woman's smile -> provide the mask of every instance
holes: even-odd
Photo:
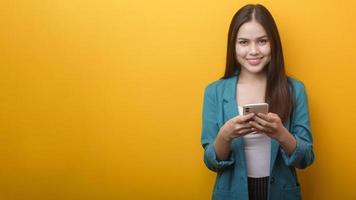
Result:
[[[259,57],[261,58],[246,58],[246,59],[250,65],[259,65],[260,64],[263,57]]]

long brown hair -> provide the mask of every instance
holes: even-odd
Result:
[[[238,31],[242,24],[253,20],[253,18],[264,27],[271,45],[271,60],[266,66],[267,83],[265,100],[269,105],[269,111],[278,114],[284,123],[287,121],[291,113],[293,105],[293,101],[291,93],[289,90],[289,80],[286,74],[284,66],[284,60],[280,38],[276,24],[271,14],[263,5],[257,4],[248,4],[237,11],[237,12],[233,17],[229,28],[227,48],[226,67],[224,76],[220,79],[226,79],[234,76],[236,70],[241,71],[241,66],[236,57],[236,50],[235,45]]]

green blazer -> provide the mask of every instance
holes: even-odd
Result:
[[[237,71],[234,76],[228,79],[220,79],[210,84],[205,88],[202,121],[202,128],[201,143],[204,149],[204,162],[207,168],[217,173],[212,196],[213,200],[248,200],[247,171],[244,148],[244,142],[242,137],[234,139],[231,144],[231,152],[228,160],[218,160],[213,145],[215,139],[219,130],[225,123],[228,120],[239,114],[237,109],[236,92],[236,87],[238,76]],[[269,200],[293,200],[301,199],[301,189],[297,177],[296,168],[302,169],[312,164],[314,160],[313,143],[310,125],[307,96],[304,84],[298,80],[289,77],[291,84],[290,88],[294,97],[294,104],[293,111],[290,117],[284,125],[294,136],[297,142],[296,148],[293,153],[289,156],[285,153],[277,141],[272,138],[271,145],[270,177],[269,186]]]

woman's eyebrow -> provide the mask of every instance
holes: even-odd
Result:
[[[263,35],[263,36],[258,37],[255,39],[261,39],[267,37],[267,35]],[[236,39],[240,40],[249,40],[249,39],[241,37],[240,37]]]

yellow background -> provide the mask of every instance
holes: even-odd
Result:
[[[1,0],[0,5],[0,200],[106,199],[210,199],[215,176],[203,164],[203,150],[200,145],[201,117],[203,91],[206,85],[220,77],[224,70],[228,26],[234,13],[249,1],[180,1],[154,0],[150,1],[114,0]],[[356,70],[355,66],[356,28],[355,20],[356,4],[353,0],[338,1],[304,0],[294,1],[275,0],[261,1],[272,13],[278,25],[282,40],[288,73],[305,83],[309,97],[316,161],[310,168],[299,172],[304,199],[356,199],[356,155],[355,108],[356,96],[354,83]]]

